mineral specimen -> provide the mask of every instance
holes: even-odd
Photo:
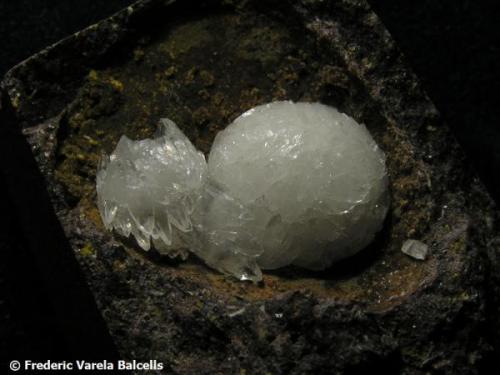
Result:
[[[109,229],[113,228],[120,234],[126,237],[132,234],[144,250],[149,250],[152,242],[158,251],[173,256],[180,255],[185,258],[187,254],[185,250],[186,241],[185,234],[193,231],[191,219],[194,203],[201,193],[201,189],[206,175],[206,162],[203,154],[198,151],[172,121],[161,118],[156,138],[134,141],[123,135],[114,151],[109,157],[103,157],[96,178],[96,186],[98,198],[98,205],[104,225]]]
[[[401,251],[407,255],[415,259],[421,260],[425,260],[427,256],[428,252],[428,246],[424,243],[420,241],[412,239],[409,239],[404,242],[402,246]]]
[[[316,103],[275,102],[251,109],[243,114],[217,136],[210,152],[208,164],[174,123],[166,119],[160,121],[161,132],[158,138],[134,142],[123,136],[114,153],[102,163],[97,176],[98,203],[105,226],[127,236],[132,233],[141,247],[148,251],[151,241],[161,253],[186,256],[185,247],[195,253],[212,267],[241,279],[261,280],[260,268],[273,269],[292,264],[314,270],[324,269],[336,261],[356,253],[370,243],[381,227],[388,208],[387,176],[384,156],[365,127],[331,107]]]

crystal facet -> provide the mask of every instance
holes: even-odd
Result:
[[[185,249],[191,250],[213,267],[243,280],[261,280],[260,268],[273,269],[292,264],[314,270],[324,269],[336,261],[356,253],[372,241],[376,232],[380,230],[388,208],[387,175],[384,156],[364,125],[328,106],[316,103],[276,102],[254,108],[244,113],[216,137],[207,162],[172,121],[163,118],[160,123],[161,132],[157,138],[133,142],[123,136],[112,156],[104,159],[97,176],[98,203],[105,226],[127,236],[132,233],[141,247],[147,251],[152,243],[161,253],[186,256]]]
[[[428,252],[428,246],[424,243],[420,241],[412,239],[408,239],[403,243],[401,251],[407,255],[415,259],[421,260],[425,260],[427,256]]]
[[[191,216],[195,204],[199,198],[207,172],[206,162],[202,153],[198,151],[172,121],[165,119],[160,120],[156,138],[133,141],[123,135],[113,153],[108,157],[103,158],[96,177],[96,187],[100,212],[105,226],[109,229],[114,229],[120,234],[126,237],[132,234],[143,249],[148,251],[152,243],[159,252],[173,256],[180,255],[186,257],[186,242],[193,230]]]

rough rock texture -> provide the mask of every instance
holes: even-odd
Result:
[[[491,327],[498,327],[498,241],[493,205],[412,73],[406,67],[391,38],[364,1],[186,1],[172,2],[144,0],[114,17],[65,40],[16,67],[2,80],[2,90],[8,94],[45,177],[58,214],[107,323],[124,357],[143,360],[154,358],[165,362],[168,371],[176,373],[363,373],[383,369],[387,372],[414,374],[433,372],[456,374],[476,373],[498,336]],[[266,275],[260,285],[238,283],[217,274],[195,261],[177,265],[151,254],[145,254],[126,241],[116,241],[104,229],[95,203],[95,173],[100,152],[109,153],[123,133],[136,140],[153,134],[153,125],[168,112],[198,148],[207,153],[216,132],[245,110],[261,103],[282,99],[322,101],[365,123],[387,157],[392,202],[384,230],[369,250],[319,274],[290,269]],[[428,258],[423,262],[412,259],[401,252],[401,245],[410,237],[430,245]]]

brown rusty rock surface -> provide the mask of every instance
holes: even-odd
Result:
[[[273,1],[265,5],[256,1],[156,1],[143,1],[102,22],[51,47],[10,71],[2,82],[44,175],[58,214],[100,308],[124,358],[163,361],[169,371],[181,373],[300,373],[361,372],[378,367],[399,373],[416,373],[439,370],[451,373],[473,373],[490,346],[482,335],[488,299],[485,289],[487,244],[493,244],[494,212],[491,201],[463,158],[447,129],[376,16],[363,1]],[[141,251],[133,242],[104,231],[95,202],[95,175],[100,155],[112,151],[122,133],[136,140],[151,135],[159,118],[168,117],[177,122],[199,149],[207,153],[216,133],[244,111],[261,103],[284,99],[325,102],[365,123],[387,156],[392,205],[383,231],[369,249],[320,273],[290,268],[266,273],[261,284],[242,283],[214,272],[193,257],[182,263]],[[414,237],[429,245],[431,255],[424,261],[417,261],[400,252],[403,241]]]

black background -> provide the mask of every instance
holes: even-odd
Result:
[[[425,88],[471,160],[490,192],[498,201],[500,197],[500,123],[500,105],[499,101],[500,77],[499,61],[500,53],[500,15],[494,8],[495,1],[481,0],[406,0],[394,1],[368,0],[398,43],[408,62],[420,78]],[[109,15],[134,1],[127,0],[0,0],[0,77],[12,66],[44,47]],[[44,302],[44,293],[50,293],[34,286],[36,279],[25,276],[29,272],[34,273],[26,258],[16,257],[10,259],[24,264],[6,264],[7,259],[3,254],[0,258],[0,359],[13,358],[12,355],[37,353],[44,358],[62,351],[60,336],[67,334],[56,329],[57,324]],[[22,247],[19,218],[13,218],[0,229],[0,255]],[[2,215],[12,210],[7,198],[9,192],[0,189]],[[23,288],[29,295],[18,296],[19,287]]]

